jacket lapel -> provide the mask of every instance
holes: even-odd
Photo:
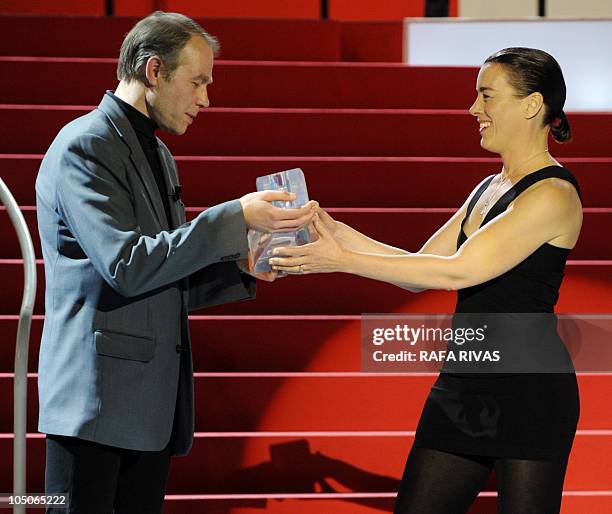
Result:
[[[169,150],[161,140],[157,137],[158,145],[158,150],[162,171],[169,196],[169,210],[172,218],[171,223],[171,230],[184,224],[186,220],[185,213],[185,207],[180,195],[180,184],[175,162]],[[188,315],[188,307],[189,277],[185,277],[180,281],[182,289],[183,313],[185,323]],[[187,338],[182,344],[188,347],[190,346],[188,329],[187,331],[183,331],[183,335]]]
[[[185,213],[184,206],[180,194],[180,184],[173,159],[163,142],[158,137],[158,150],[162,171],[170,199],[169,203],[170,207],[170,213],[172,218],[171,223],[171,228],[177,227],[185,223]]]
[[[130,159],[140,178],[149,200],[151,204],[156,221],[160,228],[169,228],[169,220],[167,220],[160,193],[149,165],[135,133],[120,107],[111,97],[105,94],[98,108],[105,113],[113,124],[119,135],[130,149]]]

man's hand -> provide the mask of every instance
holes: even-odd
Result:
[[[280,208],[271,204],[276,201],[291,202],[296,198],[294,193],[275,191],[261,191],[247,194],[240,199],[246,224],[248,228],[264,232],[296,231],[310,223],[318,207],[318,202],[310,201],[300,208]]]
[[[284,276],[284,274],[280,274],[276,271],[272,271],[263,273],[255,273],[248,259],[243,259],[235,262],[241,271],[250,275],[258,279],[263,280],[268,282],[272,282],[279,276]]]

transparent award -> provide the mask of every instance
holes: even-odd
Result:
[[[270,233],[264,233],[250,229],[248,236],[249,249],[253,268],[256,273],[267,272],[271,271],[269,260],[275,247],[298,246],[311,242],[311,238],[308,228],[305,227],[297,231]],[[272,204],[282,208],[300,208],[309,201],[304,174],[300,167],[279,172],[256,178],[256,186],[258,191],[268,190],[292,192],[296,195],[295,200],[285,202],[277,201]]]

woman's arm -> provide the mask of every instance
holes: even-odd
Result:
[[[278,249],[277,254],[289,256],[270,260],[276,270],[292,273],[307,273],[341,271],[391,283],[406,288],[425,288],[455,290],[486,282],[508,271],[530,255],[543,244],[572,231],[578,233],[582,220],[581,204],[575,190],[570,184],[563,182],[552,182],[526,192],[515,200],[514,204],[505,212],[474,233],[457,252],[449,256],[425,254],[395,255],[379,255],[346,250],[333,239],[319,220],[315,225],[322,235],[319,241],[301,247]]]
[[[413,255],[405,250],[391,246],[373,239],[344,223],[332,220],[334,230],[333,235],[343,248],[351,252],[366,254],[389,255]],[[434,234],[426,244],[418,253],[423,252],[428,245],[434,255],[437,247],[438,251],[445,252],[450,247],[453,234],[455,235],[454,242],[456,246],[457,226],[457,219],[460,226],[462,216],[459,211],[445,225]],[[414,293],[420,293],[426,289],[402,285],[396,282],[391,283]],[[321,221],[331,217],[321,209],[319,214]],[[325,227],[329,230],[330,222],[324,223]]]
[[[335,225],[335,231],[334,235],[341,245],[348,250],[359,252],[394,255],[408,255],[410,252],[375,240],[358,231],[352,227],[344,223],[338,221],[334,221]],[[323,222],[325,216],[330,218],[328,214],[321,209],[319,216]]]
[[[359,253],[390,255],[415,255],[407,251],[375,240],[369,237],[346,224],[335,220],[320,207],[318,212],[321,222],[332,235],[345,249]],[[483,181],[477,185],[461,207],[457,210],[449,220],[432,235],[416,254],[425,254],[441,256],[452,256],[456,251],[457,240],[462,222],[466,214],[468,205],[476,191],[480,188]],[[397,283],[393,284],[417,294],[427,289],[401,285]]]

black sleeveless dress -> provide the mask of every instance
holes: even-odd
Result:
[[[416,432],[414,447],[431,448],[454,453],[501,458],[534,459],[564,459],[569,454],[575,433],[579,415],[579,393],[575,374],[570,360],[570,370],[562,373],[454,373],[443,369],[433,386],[426,401]],[[553,317],[566,261],[570,251],[546,243],[515,267],[495,279],[459,291],[454,317],[496,313],[546,313]],[[549,166],[525,176],[498,200],[483,219],[482,226],[503,212],[514,199],[529,187],[538,181],[554,177],[568,181],[580,192],[577,181],[567,169],[557,166]],[[467,240],[462,227],[479,198],[492,180],[492,175],[482,185],[471,200],[458,238],[457,249]],[[561,353],[568,353],[553,324],[546,339]],[[527,346],[536,346],[540,341],[541,333],[536,340],[526,341]]]

